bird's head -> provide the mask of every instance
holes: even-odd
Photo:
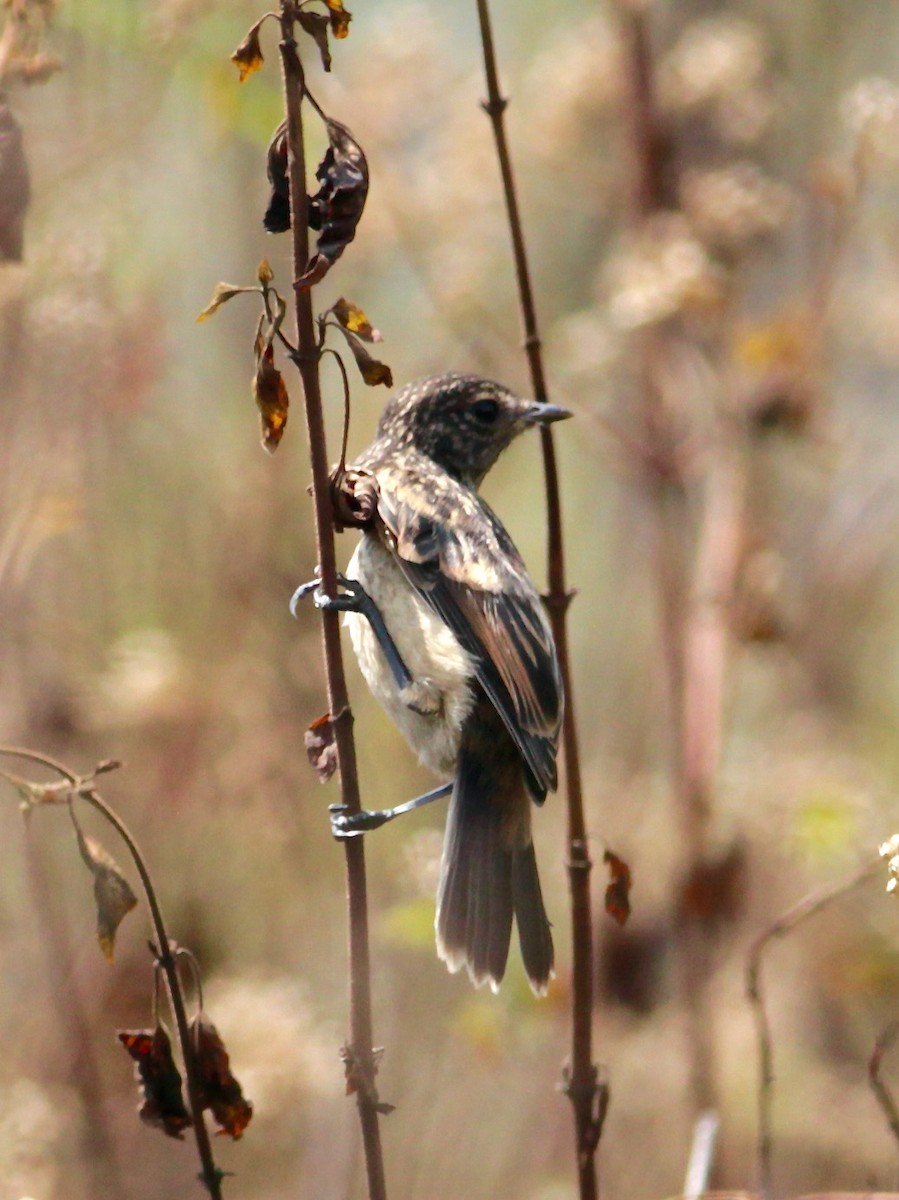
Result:
[[[387,404],[378,427],[378,441],[394,450],[412,449],[426,456],[456,478],[477,485],[515,437],[529,428],[569,417],[571,412],[557,406],[520,398],[498,383],[470,374],[449,373],[420,380],[407,385]]]

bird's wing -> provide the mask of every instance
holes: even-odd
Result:
[[[562,712],[562,687],[553,640],[542,602],[509,535],[485,502],[471,490],[446,477],[438,483],[430,478],[420,480],[388,470],[378,470],[379,493],[378,510],[383,536],[410,583],[447,624],[476,663],[476,676],[506,725],[526,764],[529,790],[538,804],[557,783],[555,759]]]

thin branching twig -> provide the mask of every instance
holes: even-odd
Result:
[[[0,746],[0,755],[16,757],[47,768],[61,776],[71,787],[70,796],[82,800],[101,814],[120,836],[128,851],[140,879],[150,914],[156,942],[157,964],[164,975],[185,1069],[187,1095],[192,1121],[192,1130],[201,1164],[200,1178],[213,1200],[222,1200],[222,1171],[215,1163],[204,1115],[204,1109],[192,1041],[190,1036],[183,991],[178,972],[174,946],[169,939],[155,888],[139,846],[120,817],[98,793],[91,777],[79,777],[64,764],[45,754],[21,747]]]
[[[879,856],[848,879],[815,892],[805,897],[789,909],[763,931],[752,943],[747,960],[746,991],[755,1018],[759,1069],[757,1153],[760,1194],[764,1200],[770,1200],[772,1193],[773,1128],[772,1117],[774,1074],[772,1037],[762,980],[762,966],[765,953],[772,942],[785,936],[806,920],[883,870],[882,860]]]
[[[379,1126],[380,1105],[375,1084],[377,1065],[373,1049],[366,869],[362,836],[345,840],[349,935],[350,1043],[345,1052],[349,1086],[356,1092],[364,1145],[370,1200],[386,1200],[386,1187]],[[297,366],[302,379],[311,466],[315,532],[322,591],[331,597],[337,594],[334,518],[319,376],[320,350],[317,346],[310,288],[296,289]],[[291,0],[282,0],[280,50],[287,125],[288,169],[290,187],[294,278],[304,275],[309,258],[306,169],[302,113],[305,79],[294,36],[295,6]],[[360,795],[350,709],[341,650],[338,613],[325,610],[321,613],[328,701],[335,741],[344,811],[350,814],[360,811]]]
[[[564,1086],[574,1109],[579,1193],[581,1200],[593,1200],[597,1194],[596,1154],[608,1099],[607,1086],[600,1083],[592,1049],[592,1019],[594,982],[592,916],[590,894],[591,863],[585,825],[579,751],[567,637],[567,613],[573,594],[566,585],[560,494],[552,428],[545,426],[540,429],[544,470],[547,522],[548,591],[545,599],[556,644],[565,695],[562,741],[567,795],[567,854],[572,922],[572,1048]],[[505,131],[504,114],[508,102],[500,91],[488,0],[477,0],[488,97],[484,107],[492,124],[512,244],[526,352],[535,400],[546,403],[548,399],[539,332],[522,223],[518,206],[513,169]]]

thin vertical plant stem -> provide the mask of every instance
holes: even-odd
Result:
[[[127,848],[139,876],[149,909],[156,942],[157,963],[164,975],[185,1069],[187,1094],[193,1124],[192,1130],[201,1164],[201,1179],[213,1200],[222,1200],[222,1172],[215,1163],[203,1109],[192,1041],[190,1037],[182,986],[178,974],[177,965],[154,886],[139,846],[120,817],[99,795],[92,784],[80,778],[62,763],[45,754],[18,747],[0,746],[0,755],[13,756],[44,766],[56,772],[70,784],[74,793],[101,814],[119,835]]]
[[[363,1140],[370,1200],[386,1200],[386,1185],[379,1125],[380,1108],[375,1084],[376,1064],[373,1046],[366,868],[362,836],[344,840],[348,905],[350,1044],[345,1050],[348,1084],[356,1092]],[[296,288],[297,366],[302,380],[311,467],[315,531],[322,590],[328,595],[336,595],[337,582],[333,508],[319,375],[320,352],[317,346],[310,288]],[[305,80],[294,37],[295,6],[288,0],[282,0],[280,50],[287,125],[288,169],[291,203],[294,279],[302,277],[309,257],[305,148],[302,115]],[[338,613],[323,609],[321,618],[328,701],[338,760],[342,804],[349,814],[360,811],[360,795],[350,709],[340,642]]]
[[[596,1156],[608,1094],[599,1083],[592,1048],[592,1023],[594,979],[592,917],[590,893],[591,863],[585,825],[579,751],[571,677],[566,616],[573,595],[566,587],[564,548],[557,464],[552,429],[541,428],[547,515],[548,592],[546,602],[556,645],[566,700],[562,732],[563,758],[566,778],[568,870],[572,921],[572,1032],[571,1055],[565,1086],[574,1110],[578,1182],[580,1200],[594,1200],[598,1193]],[[546,402],[548,397],[527,253],[504,122],[507,99],[501,96],[488,0],[477,0],[488,99],[483,106],[491,121],[502,182],[515,267],[526,352],[535,400]]]

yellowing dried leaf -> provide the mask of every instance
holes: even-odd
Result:
[[[100,948],[108,961],[112,962],[116,932],[122,920],[137,905],[137,898],[118,865],[98,841],[87,835],[76,825],[76,835],[81,856],[94,878],[94,894],[97,910],[97,931]]]
[[[231,56],[231,61],[239,68],[239,80],[242,84],[250,75],[261,68],[264,62],[260,42],[260,36],[261,20],[253,26]]]
[[[287,421],[289,402],[289,397],[281,373],[274,364],[274,354],[272,344],[263,344],[261,350],[257,349],[257,364],[253,382],[253,395],[260,413],[262,433],[262,446],[268,452],[272,454],[280,442]]]
[[[326,0],[331,28],[336,38],[342,39],[348,36],[349,30],[349,24],[352,18],[352,14],[344,8],[342,0]]]
[[[377,360],[371,355],[357,336],[346,329],[341,328],[365,383],[370,386],[376,386],[382,384],[389,388],[393,386],[393,379],[391,370],[389,366]]]
[[[236,295],[257,289],[250,288],[219,282],[216,286],[211,301],[195,318],[198,323],[205,321],[212,315],[225,303]]]
[[[332,311],[342,327],[356,334],[366,342],[377,343],[383,340],[382,334],[371,325],[364,311],[345,299],[341,298],[332,306]]]

